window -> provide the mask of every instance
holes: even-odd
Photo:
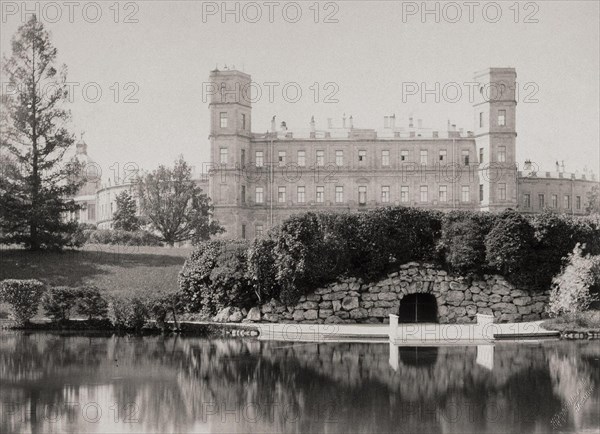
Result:
[[[576,196],[576,209],[581,209],[581,196]]]
[[[499,110],[498,113],[498,126],[505,126],[506,124],[506,110]]]
[[[241,229],[241,237],[242,239],[246,239],[246,225],[244,224],[242,224]]]
[[[447,186],[445,185],[440,185],[439,188],[439,201],[442,202],[447,202]]]
[[[285,203],[286,199],[286,188],[285,186],[283,186],[278,187],[278,202],[281,203]]]
[[[242,168],[244,167],[245,163],[245,151],[243,148],[241,151],[241,164]]]
[[[227,113],[225,112],[221,112],[220,115],[220,127],[223,128],[227,128],[228,122]]]
[[[470,187],[468,186],[462,186],[461,189],[461,201],[464,202],[469,202],[470,200]]]
[[[530,208],[531,203],[530,202],[530,194],[524,194],[523,197],[523,204],[525,208]]]
[[[264,229],[262,224],[257,224],[255,228],[255,235],[258,239],[258,237],[262,237]]]
[[[390,199],[390,187],[388,186],[382,186],[381,189],[381,199],[382,203],[389,203]]]
[[[479,114],[479,127],[482,128],[483,128],[484,120],[484,114],[485,113],[481,112]]]
[[[401,199],[400,197],[401,202],[406,203],[410,202],[409,201],[409,187],[407,186],[401,186]]]
[[[286,152],[284,151],[278,151],[278,162],[279,166],[283,166],[285,165],[286,157]]]
[[[499,146],[498,149],[498,162],[505,162],[506,160],[506,147],[504,146]]]
[[[303,186],[298,186],[297,189],[297,202],[300,203],[305,203],[305,187]]]
[[[484,199],[484,186],[485,185],[481,184],[479,186],[479,200],[481,203]]]
[[[242,185],[241,188],[241,202],[243,205],[246,201],[246,186]]]
[[[367,201],[367,190],[366,186],[359,186],[358,193],[358,199],[359,205],[365,205]]]
[[[442,162],[446,161],[447,155],[447,151],[445,150],[440,150],[439,153],[439,161]]]
[[[317,150],[316,153],[316,162],[317,166],[324,166],[324,151],[322,150]]]
[[[401,157],[400,155],[401,161],[407,161],[408,159],[408,150],[401,150]]]
[[[555,210],[558,206],[558,201],[557,196],[556,194],[552,194],[551,199],[552,197],[552,208],[555,208]]]
[[[361,164],[362,163],[366,162],[366,150],[359,150],[358,153],[358,160]]]
[[[246,116],[247,115],[243,114],[241,116],[241,128],[242,130],[246,130]]]
[[[506,183],[500,183],[499,182],[498,187],[499,200],[506,200]]]
[[[336,162],[336,166],[343,166],[343,150],[336,150],[335,154]]]
[[[335,202],[338,203],[343,203],[343,186],[336,186],[335,189]]]
[[[87,207],[87,217],[88,221],[92,221],[96,220],[95,204],[88,204]]]
[[[483,163],[484,155],[484,148],[480,148],[479,151],[479,163]]]
[[[545,198],[544,194],[538,194],[538,204],[540,209],[543,209],[545,206]]]
[[[264,192],[263,187],[256,187],[255,192],[255,202],[258,203],[263,203],[264,199]]]
[[[226,148],[220,148],[220,163],[223,164],[227,164],[228,160],[228,149]]]
[[[306,154],[304,150],[299,150],[297,153],[297,162],[298,166],[304,167],[306,164]]]
[[[324,186],[317,186],[316,189],[316,202],[319,203],[323,203],[324,201]]]
[[[262,167],[264,164],[264,155],[263,151],[256,151],[255,156],[255,163],[256,167]]]
[[[389,166],[390,164],[390,151],[388,150],[382,150],[382,166]]]
[[[462,153],[462,159],[465,166],[468,166],[469,164],[469,158],[470,160],[469,151],[467,150],[462,150],[461,155]]]
[[[571,207],[571,199],[570,195],[564,195],[563,201],[564,209],[570,209]]]
[[[421,150],[420,153],[420,164],[425,165],[427,165],[428,155],[428,151],[426,150]]]
[[[428,202],[428,187],[426,186],[420,186],[420,201],[423,202]]]

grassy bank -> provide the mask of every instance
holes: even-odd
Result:
[[[555,330],[563,332],[567,331],[584,332],[591,331],[600,332],[600,310],[591,310],[589,311],[559,317],[548,320],[541,324],[543,328],[550,330]]]
[[[81,250],[58,252],[32,252],[21,249],[0,249],[0,280],[9,279],[37,279],[51,286],[67,286],[76,287],[84,285],[95,285],[105,294],[133,293],[146,294],[161,290],[176,290],[178,274],[186,258],[191,252],[192,248],[173,248],[99,245],[89,245]],[[0,317],[6,316],[6,306],[0,306]]]

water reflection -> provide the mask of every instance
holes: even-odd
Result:
[[[596,430],[599,424],[600,344],[592,342],[547,342],[524,344],[500,343],[495,345],[416,348],[377,344],[293,343],[172,337],[68,336],[3,332],[0,336],[0,432],[291,432],[534,432]]]

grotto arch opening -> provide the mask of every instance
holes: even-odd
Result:
[[[434,295],[425,293],[417,293],[413,294],[407,294],[401,299],[398,313],[399,323],[438,323],[438,310],[437,301]]]

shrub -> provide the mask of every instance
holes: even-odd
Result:
[[[275,241],[270,238],[261,238],[253,241],[248,250],[247,255],[247,266],[248,278],[254,290],[257,300],[262,303],[273,297],[278,297],[280,289],[276,279],[275,260],[273,252],[275,245]]]
[[[139,297],[133,296],[123,296],[119,297],[111,297],[109,304],[109,318],[114,327],[118,329],[133,330],[139,331],[143,327],[149,316],[148,310],[146,305]]]
[[[150,316],[155,320],[158,327],[162,329],[166,329],[166,321],[169,314],[171,314],[176,325],[177,325],[177,313],[181,313],[182,309],[182,298],[180,292],[164,292],[162,291],[149,297],[147,305]]]
[[[64,321],[69,319],[72,309],[76,304],[79,293],[79,291],[73,288],[67,287],[54,287],[46,291],[42,298],[42,306],[48,315],[55,321]]]
[[[555,277],[552,282],[552,288],[548,308],[548,312],[553,316],[565,314],[572,314],[584,311],[588,309],[595,298],[590,291],[594,286],[600,285],[600,256],[584,255],[581,246],[577,244],[572,253],[568,255],[567,264],[563,269],[560,274]]]
[[[85,316],[90,320],[93,318],[106,318],[108,310],[108,303],[102,296],[98,288],[91,286],[79,288],[78,297],[76,303],[76,309],[78,313]]]
[[[103,229],[99,230],[88,230],[84,231],[86,239],[89,243],[100,244],[113,244],[135,246],[162,246],[162,243],[157,236],[147,231],[141,230],[131,232],[122,230],[116,230]]]
[[[21,280],[9,279],[0,282],[0,300],[6,303],[10,306],[11,315],[17,325],[22,326],[27,324],[33,316],[37,313],[39,301],[45,289],[44,284],[37,280],[32,279],[28,280]]]

